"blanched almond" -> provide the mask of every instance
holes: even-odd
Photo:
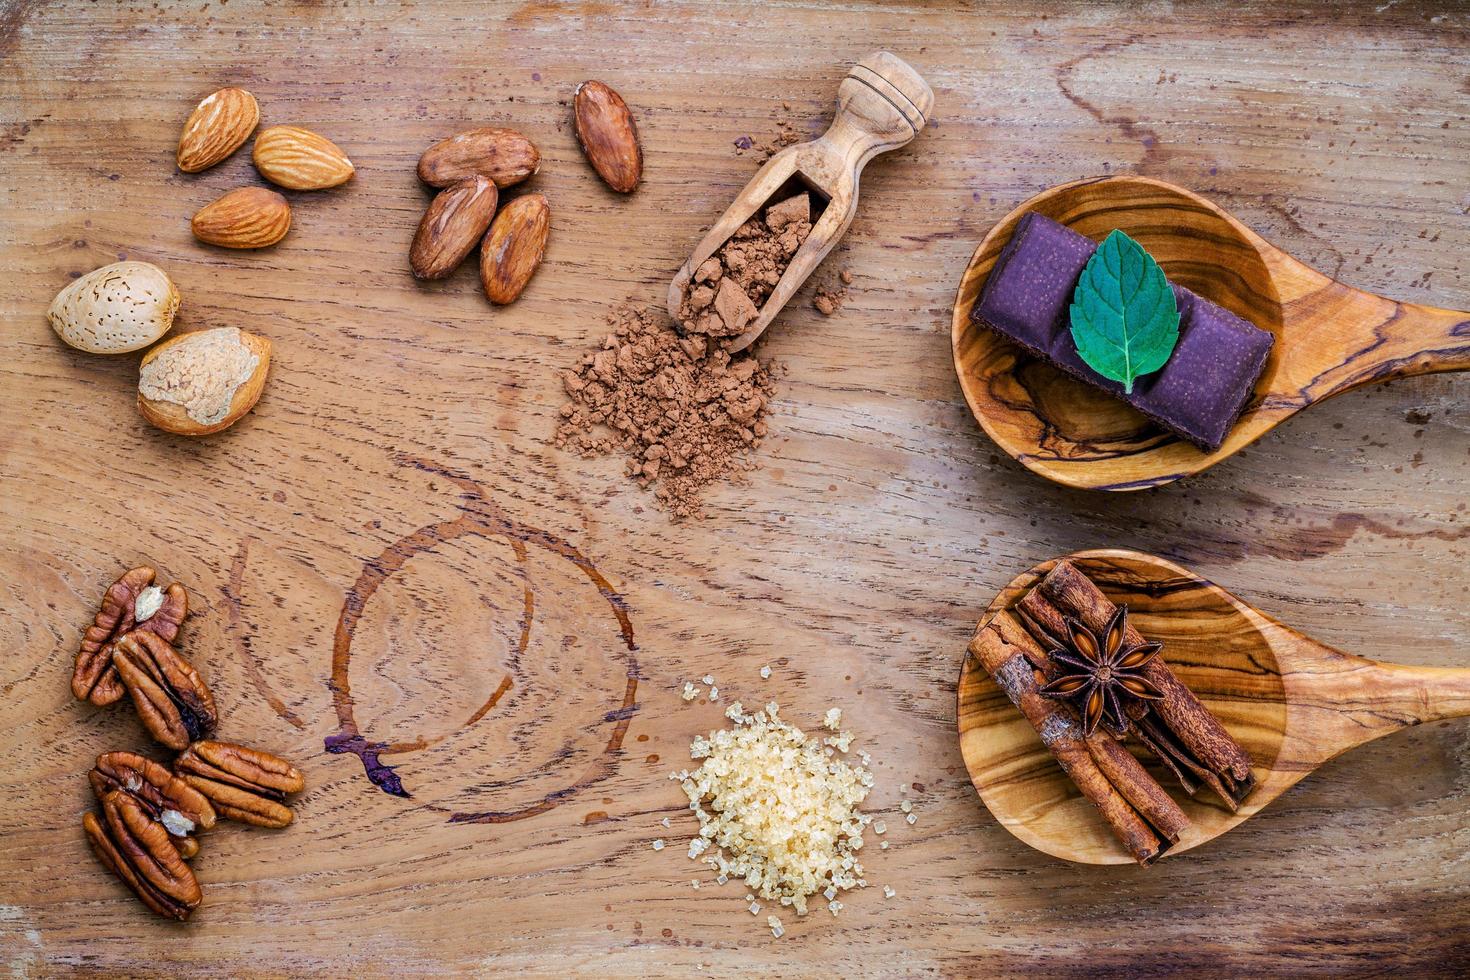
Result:
[[[141,413],[152,424],[171,433],[193,436],[214,433],[230,426],[254,406],[262,393],[270,362],[271,344],[267,339],[230,327],[181,334],[155,347],[145,355],[140,365],[138,404]]]
[[[356,171],[349,158],[335,143],[308,129],[294,126],[273,126],[261,132],[255,142],[252,157],[255,167],[264,177],[277,185],[296,190],[318,190],[337,186],[349,180]]]
[[[517,299],[534,274],[542,259],[549,234],[549,204],[542,194],[528,194],[516,198],[504,206],[496,217],[482,245],[481,260],[481,280],[487,296],[494,304],[505,305]]]
[[[460,180],[477,175],[489,178],[501,189],[514,185],[535,174],[539,170],[540,155],[534,144],[518,131],[502,128],[481,128],[460,133],[431,146],[421,156],[418,166],[418,175],[424,182],[436,187],[445,187]]]
[[[180,138],[176,156],[178,168],[189,173],[205,170],[230,156],[254,132],[259,120],[258,100],[246,90],[231,87],[218,90],[201,101],[186,122]]]
[[[227,193],[195,214],[190,224],[195,237],[207,243],[229,248],[248,249],[267,247],[280,241],[290,229],[291,213],[289,205],[282,195],[263,187],[243,187]]]
[[[485,233],[495,213],[498,193],[493,182],[487,177],[477,176],[458,182],[441,191],[430,204],[419,225],[411,247],[410,264],[414,277],[431,281],[447,277],[456,269]]]

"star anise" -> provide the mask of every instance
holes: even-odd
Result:
[[[1159,700],[1163,694],[1142,675],[1143,668],[1157,656],[1162,647],[1157,641],[1129,646],[1125,640],[1127,629],[1127,606],[1119,606],[1100,638],[1080,622],[1070,617],[1065,619],[1070,647],[1050,651],[1048,655],[1059,668],[1073,671],[1041,687],[1039,692],[1049,697],[1076,699],[1086,735],[1091,735],[1104,719],[1119,731],[1125,730],[1130,722],[1123,708],[1128,699]]]

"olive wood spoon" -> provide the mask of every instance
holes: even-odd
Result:
[[[1403,666],[1377,662],[1337,651],[1286,626],[1209,581],[1158,557],[1129,550],[1096,550],[1067,556],[1116,603],[1128,605],[1130,622],[1148,639],[1163,642],[1162,656],[1184,684],[1192,689],[1250,754],[1258,785],[1234,814],[1206,792],[1192,800],[1165,774],[1159,780],[1189,816],[1191,825],[1164,857],[1176,856],[1234,829],[1328,760],[1360,744],[1415,724],[1470,715],[1470,669]],[[989,810],[1011,833],[1036,849],[1065,860],[1093,864],[1133,863],[1098,813],[1066,777],[1029,723],[968,652],[959,678],[957,718],[961,749],[970,777]],[[1052,559],[1015,578],[992,602],[979,626],[1020,600],[1057,562]]]
[[[909,144],[924,127],[933,105],[933,90],[911,66],[892,54],[882,50],[866,57],[851,69],[838,89],[836,115],[827,131],[815,140],[786,147],[770,157],[700,242],[674,277],[668,293],[668,310],[676,322],[685,290],[698,266],[713,255],[741,225],[768,204],[805,189],[815,193],[814,214],[820,210],[808,237],[790,261],[769,297],[729,349],[735,353],[754,343],[842,237],[856,215],[861,171],[874,156]]]
[[[1021,204],[992,229],[975,252],[962,278],[952,314],[953,359],[967,402],[987,434],[1010,456],[1046,478],[1075,488],[1121,491],[1157,486],[1197,473],[1242,449],[1311,404],[1358,386],[1421,374],[1470,369],[1470,313],[1397,302],[1336,282],[1273,246],[1210,201],[1181,188],[1146,177],[1124,176],[1083,180],[1054,187]],[[1217,451],[1208,454],[1170,434],[1122,402],[1036,360],[970,319],[971,310],[995,261],[1023,213],[1034,210],[1098,241],[1116,227],[1134,237],[1158,260],[1169,278],[1275,334],[1276,342],[1246,409]]]

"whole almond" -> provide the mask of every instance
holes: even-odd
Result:
[[[428,280],[441,279],[451,274],[474,247],[489,226],[497,204],[498,193],[494,182],[483,176],[475,176],[456,183],[441,191],[430,204],[419,225],[411,246],[410,261],[413,274],[416,278]]]
[[[619,193],[630,193],[637,187],[641,176],[642,155],[635,123],[626,103],[618,93],[602,82],[593,80],[582,83],[574,92],[573,111],[576,135],[588,161],[608,186]]]
[[[534,144],[518,131],[502,128],[481,128],[460,133],[434,144],[423,153],[418,164],[418,175],[424,182],[436,187],[445,187],[460,180],[477,175],[489,178],[501,189],[514,185],[535,174],[539,169],[540,155]]]
[[[138,408],[151,424],[171,433],[193,436],[209,434],[229,427],[255,405],[261,395],[270,363],[271,345],[267,339],[228,326],[178,335],[152,348],[139,363]]]
[[[482,245],[481,258],[481,278],[487,297],[498,305],[509,304],[518,298],[541,262],[549,234],[549,204],[542,194],[528,194],[516,198],[504,206],[496,217]]]
[[[318,190],[337,186],[349,180],[356,171],[349,158],[335,143],[308,129],[292,126],[274,126],[262,131],[256,139],[252,156],[255,167],[265,178],[278,185],[295,190]]]
[[[129,352],[148,346],[169,330],[180,303],[180,294],[165,272],[152,264],[135,261],[125,261],[104,266],[74,280],[58,293],[48,310],[48,319],[58,336],[72,347],[89,352],[108,354]]]
[[[267,247],[281,241],[291,226],[291,210],[285,198],[276,192],[260,187],[243,187],[227,193],[196,213],[190,223],[195,237],[207,243],[229,248],[248,249]]]
[[[230,87],[213,92],[199,103],[186,122],[179,141],[176,158],[179,169],[190,173],[202,171],[224,160],[240,147],[255,129],[259,121],[258,101],[246,90]]]

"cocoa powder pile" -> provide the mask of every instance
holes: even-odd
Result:
[[[740,226],[719,250],[696,269],[684,293],[678,316],[686,332],[719,338],[736,337],[743,333],[777,284],[788,263],[812,231],[809,195],[801,192],[769,207]]]
[[[645,489],[653,485],[656,500],[677,518],[702,516],[701,497],[707,484],[754,470],[748,454],[768,432],[763,419],[773,388],[769,371],[747,352],[732,356],[721,341],[701,335],[680,335],[662,310],[642,310],[626,305],[609,315],[610,331],[599,350],[584,356],[577,368],[563,374],[567,396],[554,437],[555,445],[589,458],[619,451],[629,456],[625,472]]]
[[[679,312],[682,334],[662,312],[623,306],[608,316],[611,329],[597,352],[585,355],[577,368],[562,375],[568,397],[554,436],[555,445],[589,458],[619,451],[630,457],[625,472],[645,489],[653,486],[656,500],[677,518],[702,516],[701,497],[708,484],[754,470],[749,454],[768,432],[763,418],[773,389],[770,373],[751,353],[732,354],[728,348],[755,317],[812,228],[809,194],[799,193],[770,206],[743,224],[713,256],[700,265],[685,290]]]

